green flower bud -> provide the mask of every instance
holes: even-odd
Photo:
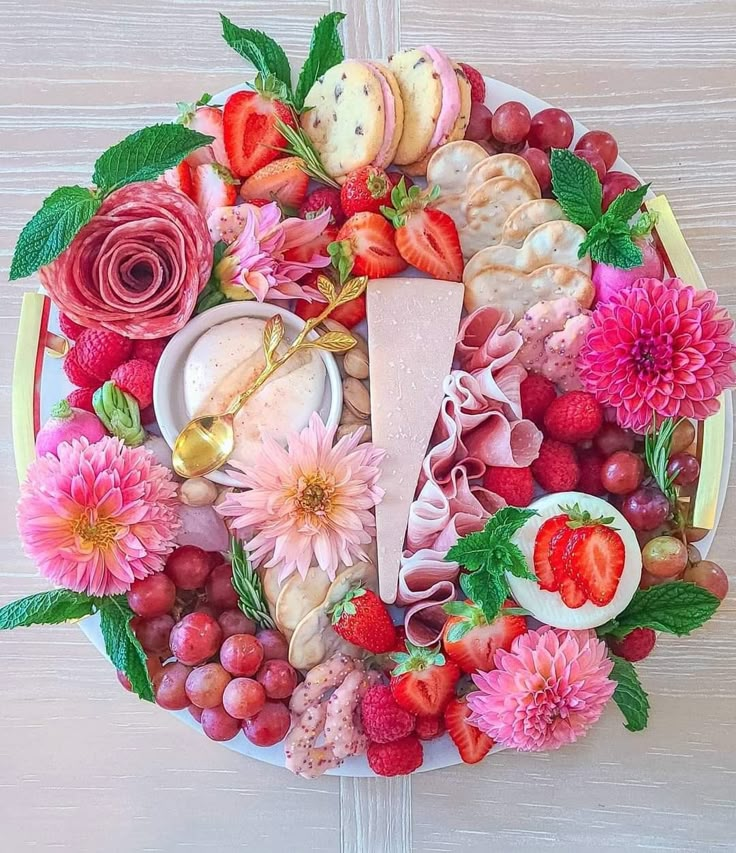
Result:
[[[135,398],[121,389],[112,381],[107,381],[93,394],[93,408],[107,430],[113,435],[119,438],[127,445],[133,447],[141,445],[146,440],[146,434],[141,425],[139,407]]]

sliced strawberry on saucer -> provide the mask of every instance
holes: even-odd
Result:
[[[445,726],[464,763],[473,764],[480,762],[492,749],[494,742],[490,737],[468,721],[471,713],[466,700],[455,698],[450,701],[445,710],[444,715]]]
[[[390,223],[380,214],[368,212],[356,214],[348,219],[339,230],[337,240],[342,244],[340,252],[348,261],[348,265],[352,264],[352,274],[358,276],[365,275],[372,279],[391,276],[405,269],[407,264],[398,251],[394,237],[394,231]]]
[[[393,653],[392,658],[397,665],[393,671],[390,682],[391,691],[397,703],[404,709],[420,716],[438,716],[454,696],[455,687],[460,676],[460,669],[454,661],[447,660],[439,651],[439,645],[431,648],[418,647],[407,641],[406,652]]]
[[[224,140],[224,121],[222,109],[209,105],[210,95],[204,95],[194,104],[181,103],[177,104],[180,110],[179,122],[190,129],[213,137],[213,142],[196,150],[187,157],[187,161],[192,167],[211,162],[216,162],[229,169],[229,163]]]
[[[194,193],[191,167],[188,162],[184,160],[174,167],[164,172],[157,180],[177,189],[192,199],[194,198]]]
[[[559,575],[559,563],[557,572],[551,561],[551,548],[552,540],[559,534],[569,530],[567,525],[571,518],[566,514],[562,514],[546,520],[541,526],[535,538],[533,558],[534,564],[534,569],[540,588],[551,592],[558,591],[560,582]]]
[[[600,524],[575,529],[565,549],[565,560],[566,572],[590,601],[599,606],[604,606],[610,603],[615,595],[623,572],[625,561],[625,548],[622,539],[613,528]]]
[[[227,168],[216,163],[203,163],[192,170],[192,197],[206,218],[216,209],[222,207],[228,207],[234,205],[237,197],[238,180],[231,174]]]
[[[464,602],[455,601],[445,605],[444,609],[450,616],[443,629],[442,638],[442,646],[448,657],[457,664],[463,672],[489,671],[495,668],[494,657],[497,650],[502,649],[508,651],[516,638],[527,631],[526,619],[519,615],[502,615],[489,624],[480,607],[468,600]],[[513,601],[508,600],[504,606],[514,606]]]
[[[584,590],[576,584],[575,580],[569,577],[564,577],[560,579],[559,591],[560,595],[566,606],[572,609],[577,609],[587,602],[588,598]]]
[[[270,199],[277,202],[283,207],[298,209],[306,197],[309,182],[309,178],[303,168],[304,162],[300,157],[288,157],[276,160],[259,169],[244,182],[241,188],[241,195],[244,200],[257,199]]]

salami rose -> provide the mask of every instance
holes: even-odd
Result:
[[[205,218],[194,203],[179,191],[161,183],[136,183],[121,188],[109,196],[89,223],[83,227],[68,248],[52,263],[40,271],[41,281],[53,300],[68,317],[85,327],[110,329],[130,338],[148,339],[169,336],[184,326],[193,312],[198,295],[207,283],[212,264],[212,245]]]

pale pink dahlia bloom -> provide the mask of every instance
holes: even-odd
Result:
[[[471,710],[470,721],[499,744],[522,751],[552,750],[576,741],[601,715],[616,686],[609,677],[613,664],[608,656],[605,643],[597,639],[593,631],[556,630],[546,626],[533,630],[516,637],[510,651],[498,650],[493,658],[497,668],[489,672],[479,672],[471,676],[479,690],[468,694],[468,704]]]
[[[580,352],[578,370],[585,388],[603,404],[615,408],[619,425],[643,433],[650,427],[654,418],[692,418],[701,421],[718,410],[718,396],[735,382],[736,347],[732,338],[734,323],[712,290],[697,290],[678,279],[661,280],[644,277],[635,282],[631,288],[613,295],[609,302],[598,305],[592,315],[593,323]]]
[[[321,235],[329,223],[331,212],[327,210],[309,219],[283,218],[277,203],[272,203],[259,207],[247,203],[232,207],[218,208],[209,217],[208,224],[212,238],[225,241],[228,245],[223,256],[214,269],[223,293],[230,299],[287,300],[294,298],[308,298],[319,293],[315,290],[302,287],[296,282],[309,272],[329,265],[330,257],[315,251],[308,258],[303,251],[298,254],[306,260],[295,260],[289,257],[291,251],[307,247]]]
[[[36,459],[29,468],[17,507],[18,526],[25,551],[38,565],[41,574],[59,586],[96,596],[125,593],[134,581],[163,569],[166,556],[174,549],[174,538],[179,526],[175,484],[168,469],[156,463],[152,454],[145,449],[128,447],[116,438],[106,437],[91,445],[86,438],[59,445],[56,456],[48,454]]]
[[[369,443],[359,444],[363,429],[342,438],[333,446],[335,428],[327,429],[316,412],[305,429],[288,437],[288,451],[271,438],[265,438],[257,462],[246,469],[230,472],[246,491],[229,493],[216,510],[231,520],[230,525],[247,543],[250,558],[256,566],[278,567],[280,581],[296,570],[304,577],[314,561],[333,579],[340,563],[349,566],[357,559],[365,559],[364,547],[375,535],[375,521],[372,510],[385,493],[377,484],[380,472],[379,465],[386,453]]]

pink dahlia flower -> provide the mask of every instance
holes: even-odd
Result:
[[[314,269],[329,266],[329,256],[315,252],[305,261],[290,260],[286,254],[291,250],[307,247],[321,235],[329,223],[330,211],[326,211],[308,220],[293,218],[281,219],[281,212],[276,202],[259,207],[246,203],[235,207],[219,208],[212,213],[208,221],[211,234],[215,240],[223,239],[228,245],[223,256],[214,270],[222,291],[229,299],[240,300],[256,298],[260,302],[267,300],[288,300],[294,298],[308,298],[319,293],[302,287],[295,282]]]
[[[59,586],[96,596],[125,593],[134,581],[162,570],[166,556],[174,549],[174,538],[179,526],[175,484],[168,469],[156,463],[152,454],[143,448],[126,447],[118,438],[106,437],[92,445],[86,438],[59,445],[56,456],[50,454],[37,458],[29,468],[17,507],[18,526],[26,553],[38,564],[40,573]]]
[[[734,323],[712,290],[697,290],[678,279],[662,281],[651,277],[637,280],[630,289],[612,295],[609,302],[599,305],[593,313],[593,323],[581,350],[578,367],[582,383],[602,404],[615,408],[620,426],[644,433],[656,417],[705,419],[719,409],[718,396],[735,382],[736,347],[732,339]]]
[[[616,686],[609,677],[613,664],[607,654],[606,645],[591,631],[556,630],[546,627],[524,633],[515,639],[510,651],[498,650],[493,658],[497,668],[489,672],[477,672],[472,678],[479,690],[468,695],[468,704],[471,710],[470,721],[499,744],[522,751],[540,751],[556,749],[583,736],[591,725],[599,719]]]
[[[314,561],[333,579],[340,563],[349,566],[357,559],[367,558],[362,547],[370,542],[375,533],[375,521],[372,510],[385,493],[377,484],[384,452],[369,443],[359,444],[364,430],[360,429],[334,443],[335,428],[327,429],[315,412],[306,428],[289,436],[287,451],[271,438],[265,438],[257,462],[246,469],[230,472],[247,491],[230,493],[216,509],[231,520],[230,527],[246,539],[250,556],[255,566],[278,567],[280,581],[296,570],[304,577]]]

